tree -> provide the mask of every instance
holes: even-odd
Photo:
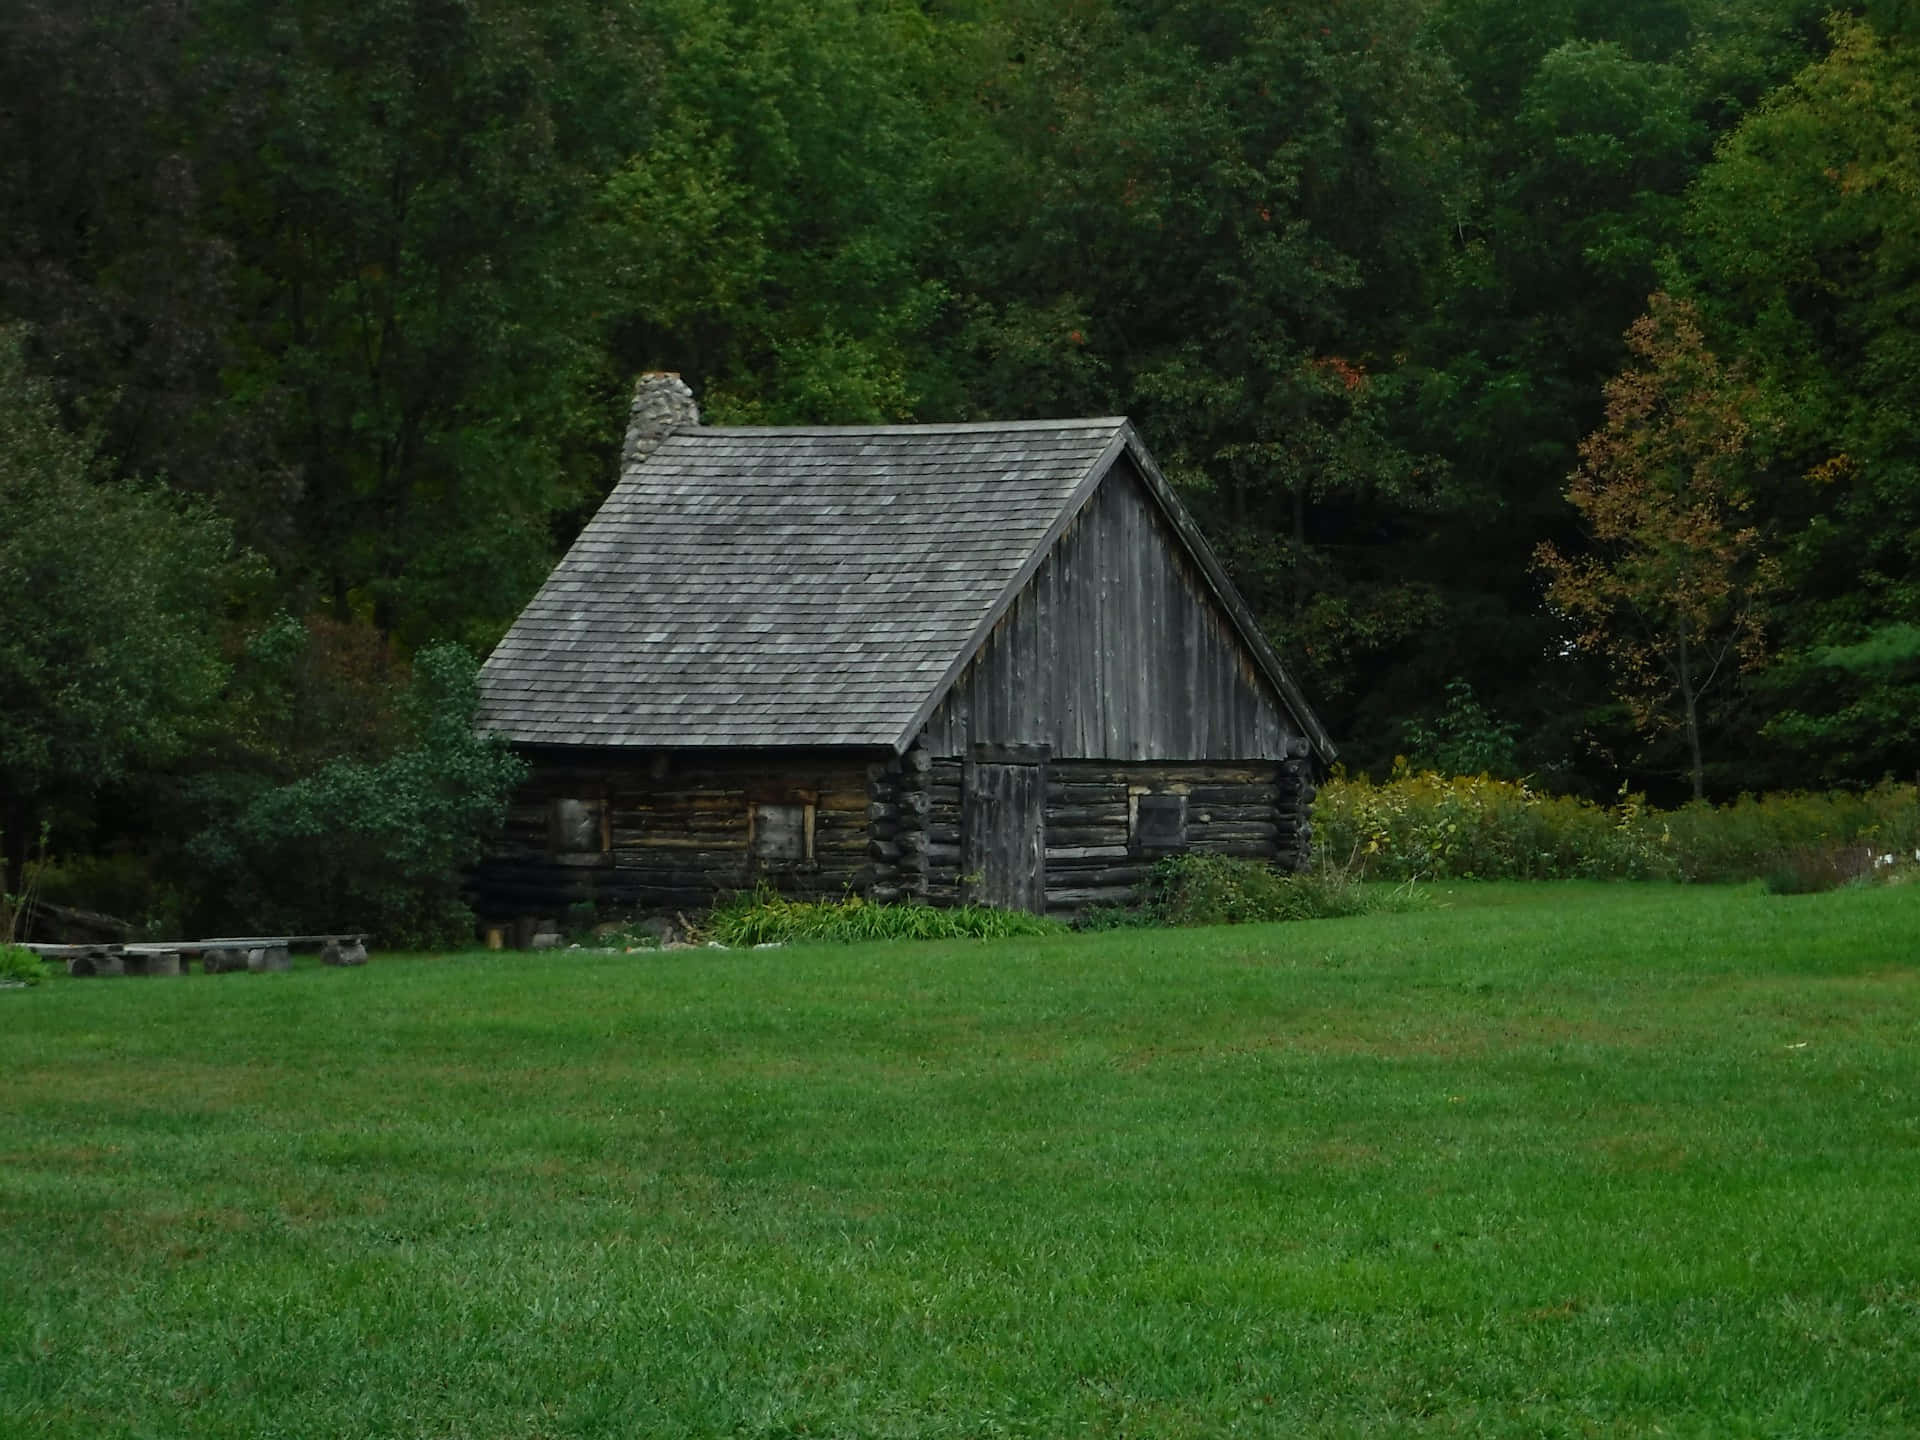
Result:
[[[1677,725],[1684,733],[1693,796],[1704,797],[1703,704],[1717,685],[1766,656],[1765,601],[1778,579],[1777,563],[1762,551],[1760,533],[1749,520],[1757,392],[1708,352],[1693,307],[1658,293],[1628,332],[1628,350],[1637,363],[1606,385],[1606,422],[1585,439],[1566,495],[1587,525],[1590,553],[1568,557],[1549,541],[1538,548],[1537,563],[1548,578],[1547,603],[1575,625],[1572,646],[1606,655],[1620,695],[1646,734]]]
[[[703,414],[720,423],[856,423],[911,419],[930,394],[949,391],[926,333],[948,298],[932,274],[945,239],[933,198],[945,158],[935,88],[951,83],[930,17],[913,0],[770,0],[750,6],[715,6],[696,0],[658,0],[644,14],[646,42],[664,58],[654,97],[659,119],[605,181],[598,214],[615,291],[613,345],[626,371],[661,367],[686,372],[699,390]]]
[[[380,759],[339,758],[283,785],[257,785],[194,839],[187,852],[207,924],[282,933],[337,930],[344,925],[365,926],[389,944],[425,947],[471,939],[472,916],[462,897],[463,875],[480,859],[504,820],[509,794],[527,770],[501,738],[475,732],[478,665],[462,647],[445,643],[416,654],[398,718],[406,738]]]
[[[1423,4],[1136,3],[1114,0],[1072,7],[1009,0],[989,8],[974,111],[990,137],[960,151],[941,196],[958,223],[942,272],[957,300],[948,321],[966,416],[1125,412],[1138,423],[1268,630],[1342,729],[1366,674],[1429,610],[1384,557],[1383,535],[1397,539],[1429,517],[1449,476],[1394,430],[1405,332],[1453,226],[1460,175],[1458,93],[1445,61],[1422,36]]]
[[[1755,513],[1775,537],[1785,584],[1775,617],[1780,661],[1765,678],[1761,724],[1782,778],[1866,781],[1920,766],[1920,746],[1908,725],[1886,720],[1920,706],[1920,684],[1901,654],[1905,628],[1920,622],[1920,448],[1914,425],[1920,397],[1920,75],[1920,39],[1889,36],[1859,21],[1835,18],[1832,51],[1749,115],[1705,171],[1693,193],[1679,275],[1723,353],[1736,355],[1780,422],[1774,464],[1753,489]]]
[[[1622,336],[1661,282],[1660,257],[1681,239],[1687,187],[1712,154],[1712,144],[1766,89],[1793,74],[1824,41],[1819,21],[1826,0],[1436,0],[1429,25],[1471,102],[1461,130],[1468,174],[1462,213],[1443,259],[1429,270],[1432,311],[1411,324],[1397,425],[1407,448],[1439,455],[1452,478],[1448,503],[1395,540],[1386,562],[1430,597],[1423,627],[1376,668],[1346,753],[1361,756],[1361,727],[1391,735],[1404,715],[1426,709],[1450,676],[1465,675],[1493,710],[1520,722],[1523,767],[1561,782],[1611,790],[1619,778],[1595,773],[1582,727],[1607,688],[1604,666],[1548,665],[1554,626],[1542,609],[1530,559],[1542,540],[1579,544],[1578,518],[1562,497],[1582,437],[1602,423],[1603,383],[1626,364]]]
[[[25,331],[0,327],[0,697],[0,826],[4,826],[6,875],[18,877],[38,818],[49,803],[83,798],[139,769],[166,767],[194,747],[209,721],[229,669],[221,649],[223,613],[248,577],[248,562],[233,547],[230,526],[203,505],[187,502],[155,485],[110,480],[92,437],[74,435],[60,425],[49,384],[27,366]]]

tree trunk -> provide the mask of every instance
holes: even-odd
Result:
[[[1686,632],[1683,627],[1678,633],[1678,660],[1677,669],[1684,710],[1684,722],[1689,751],[1690,771],[1693,799],[1697,801],[1704,799],[1703,760],[1698,717],[1698,694],[1693,682],[1690,646]]]

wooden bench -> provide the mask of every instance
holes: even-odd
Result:
[[[365,932],[339,932],[325,935],[226,937],[194,941],[136,942],[121,944],[60,944],[30,943],[24,946],[44,959],[64,961],[69,974],[77,977],[174,976],[189,973],[191,961],[198,959],[204,974],[283,971],[289,969],[292,950],[317,946],[323,965],[354,966],[366,963]]]

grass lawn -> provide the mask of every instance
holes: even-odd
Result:
[[[1330,1435],[1915,1435],[1920,1424],[1920,886],[1791,898],[1681,887],[1449,885],[1435,911],[1273,927],[636,957],[379,957],[363,971],[52,984],[0,997],[0,1436]]]

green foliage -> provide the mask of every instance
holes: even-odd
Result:
[[[1920,741],[1909,719],[1920,706],[1920,679],[1908,665],[1884,665],[1885,641],[1920,621],[1920,460],[1912,443],[1912,417],[1920,405],[1920,342],[1913,321],[1920,284],[1920,49],[1851,18],[1833,17],[1833,50],[1750,114],[1703,173],[1692,196],[1681,268],[1724,352],[1737,354],[1755,377],[1779,432],[1757,499],[1779,553],[1789,591],[1773,613],[1783,661],[1766,680],[1759,714],[1777,774],[1835,781],[1911,772],[1920,758]]]
[[[1329,854],[1347,857],[1361,872],[1394,880],[1418,878],[1657,878],[1672,874],[1671,861],[1658,832],[1642,825],[1643,806],[1632,796],[1615,812],[1581,799],[1544,794],[1526,783],[1480,775],[1449,778],[1430,771],[1401,769],[1384,785],[1336,774],[1320,791],[1313,810],[1317,844]]]
[[[1454,775],[1487,774],[1497,778],[1516,778],[1519,773],[1515,738],[1519,727],[1515,723],[1499,721],[1489,714],[1465,679],[1457,677],[1446,685],[1448,700],[1444,711],[1431,722],[1406,721],[1402,732],[1416,766]]]
[[[304,933],[364,928],[389,945],[449,944],[469,938],[473,919],[461,896],[462,871],[479,859],[503,820],[508,796],[525,769],[501,741],[473,730],[477,666],[457,645],[424,649],[415,659],[402,717],[411,739],[400,751],[378,761],[338,759],[291,783],[257,789],[194,841],[191,857],[201,898],[221,920],[242,929]]]
[[[1736,881],[1768,876],[1784,859],[1799,855],[1821,856],[1846,851],[1879,859],[1887,868],[1908,867],[1920,860],[1920,794],[1913,785],[1884,782],[1866,791],[1788,792],[1741,796],[1727,806],[1688,805],[1657,817],[1670,836],[1680,877],[1692,881]]]
[[[1722,807],[1698,801],[1672,810],[1649,809],[1640,796],[1624,793],[1619,804],[1608,808],[1580,798],[1548,795],[1524,783],[1401,770],[1383,785],[1338,774],[1321,789],[1313,811],[1317,843],[1335,855],[1350,855],[1358,871],[1383,878],[1557,879],[1562,878],[1659,879],[1718,883],[1764,878],[1793,856],[1851,847],[1890,857],[1890,862],[1920,861],[1920,796],[1913,786],[1884,783],[1870,791],[1748,795]]]
[[[1354,916],[1383,908],[1383,899],[1362,889],[1347,868],[1322,863],[1303,873],[1285,874],[1262,862],[1231,857],[1189,854],[1165,857],[1152,866],[1145,889],[1144,913],[1159,925],[1183,926],[1261,923]]]
[[[91,435],[75,435],[61,425],[49,384],[28,367],[24,329],[0,326],[0,628],[0,827],[8,832],[9,860],[19,866],[36,809],[57,798],[83,797],[139,771],[176,765],[206,737],[229,668],[221,650],[224,613],[249,578],[248,563],[233,550],[230,526],[203,505],[189,503],[158,486],[108,479]]]
[[[743,8],[668,0],[645,13],[645,43],[660,56],[648,143],[635,145],[602,184],[596,229],[615,276],[614,346],[631,368],[669,367],[695,378],[703,413],[714,423],[857,423],[907,420],[936,378],[924,373],[928,333],[948,297],[931,273],[943,237],[933,194],[942,177],[938,88],[946,59],[928,16],[906,0],[765,3]]]
[[[101,855],[72,854],[35,868],[38,898],[52,904],[99,912],[128,922],[135,938],[176,939],[183,935],[186,901],[177,887],[160,874],[154,862],[144,855],[116,853]]]
[[[1412,303],[1445,243],[1462,180],[1453,85],[1444,59],[1422,40],[1417,9],[1375,1],[1279,7],[1237,3],[993,8],[986,35],[1001,64],[986,77],[992,143],[961,153],[965,208],[955,292],[990,299],[968,311],[964,380],[974,407],[1023,416],[1041,404],[1131,413],[1220,546],[1250,601],[1307,671],[1345,683],[1373,654],[1342,616],[1370,609],[1380,577],[1333,564],[1326,540],[1383,513],[1424,513],[1446,475],[1395,434],[1397,307]],[[1349,603],[1320,610],[1317,628],[1302,618],[1313,598],[1331,591]]]
[[[0,988],[31,987],[40,984],[52,973],[50,967],[34,952],[24,947],[0,941]]]
[[[972,905],[937,907],[919,903],[877,904],[852,894],[839,901],[792,900],[765,886],[733,896],[714,908],[706,921],[707,934],[729,946],[815,942],[850,943],[875,940],[997,939],[1058,933],[1067,928],[1058,922],[1025,912]]]
[[[1754,517],[1794,570],[1767,618],[1785,648],[1767,683],[1709,715],[1717,787],[1872,779],[1920,761],[1920,670],[1848,668],[1841,657],[1893,626],[1920,624],[1911,456],[1912,54],[1888,40],[1912,5],[1888,0],[1827,32],[1822,0],[1312,0],[1305,4],[857,0],[601,5],[589,0],[372,0],[352,6],[15,0],[0,25],[0,315],[32,321],[69,433],[103,436],[89,475],[144,475],[209,501],[273,573],[240,595],[204,545],[172,545],[177,674],[116,703],[21,707],[11,677],[0,732],[65,715],[61,805],[107,778],[95,840],[164,849],[200,814],[338,760],[375,765],[394,748],[382,701],[409,653],[444,638],[484,651],[524,600],[610,478],[625,379],[642,367],[685,371],[713,421],[845,421],[1132,414],[1351,758],[1382,769],[1408,736],[1433,764],[1554,775],[1606,793],[1629,753],[1599,665],[1562,662],[1528,562],[1538,543],[1585,544],[1560,492],[1648,292],[1683,277],[1729,361],[1755,354],[1789,438]],[[81,653],[55,632],[92,629],[110,587],[91,579],[32,625],[56,655]],[[1481,721],[1433,699],[1457,678],[1483,710],[1482,755],[1461,738]],[[255,629],[253,645],[203,646],[209,614]]]

